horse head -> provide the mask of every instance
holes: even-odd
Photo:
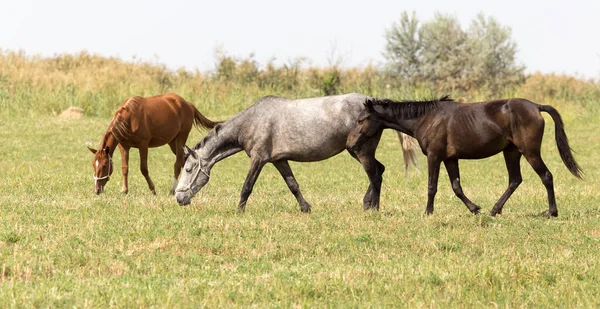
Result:
[[[175,197],[178,203],[182,206],[190,204],[193,196],[200,191],[200,189],[206,185],[210,178],[210,165],[208,165],[196,151],[191,149],[187,146],[184,146],[185,161],[175,193]]]
[[[102,193],[106,184],[110,178],[113,171],[113,167],[112,158],[110,154],[110,149],[108,146],[100,150],[98,150],[88,147],[88,148],[94,155],[93,163],[94,171],[93,175],[94,181],[94,190],[96,194]]]

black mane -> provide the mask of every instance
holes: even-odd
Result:
[[[438,99],[430,100],[409,100],[395,101],[390,99],[382,98],[383,99],[375,98],[370,101],[375,105],[383,106],[386,109],[391,108],[394,115],[399,118],[404,119],[411,119],[419,117],[437,108],[439,102],[449,101],[453,101],[448,94]]]

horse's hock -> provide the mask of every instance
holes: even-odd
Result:
[[[83,109],[82,109],[78,107],[71,106],[62,112],[58,117],[62,119],[79,119],[83,118]]]

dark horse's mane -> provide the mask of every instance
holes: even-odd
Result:
[[[385,98],[376,98],[368,100],[367,101],[375,105],[381,106],[386,109],[390,108],[394,116],[398,118],[405,119],[410,119],[419,117],[437,108],[439,102],[448,101],[453,101],[448,94],[438,99],[430,100],[418,100],[408,101],[410,100],[396,101]]]
[[[131,116],[139,110],[141,97],[130,97],[124,104],[119,107],[115,113],[114,117],[106,133],[102,143],[102,149],[104,144],[109,133],[110,133],[119,141],[130,139],[134,135],[131,129]],[[126,110],[128,112],[128,116],[123,115]]]

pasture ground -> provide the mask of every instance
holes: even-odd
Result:
[[[121,195],[120,156],[115,159],[116,169],[102,196],[93,194],[91,154],[85,147],[87,141],[96,147],[110,120],[104,117],[67,120],[52,118],[0,117],[0,307],[121,307],[277,307],[596,307],[600,301],[600,194],[599,117],[559,108],[566,122],[566,131],[586,176],[583,182],[572,176],[562,164],[554,140],[554,124],[548,116],[542,155],[554,176],[559,217],[551,219],[538,215],[547,209],[546,191],[534,171],[522,159],[523,183],[508,202],[502,215],[492,218],[487,215],[508,184],[502,155],[479,161],[460,161],[463,188],[468,196],[483,208],[483,215],[473,216],[453,194],[443,167],[433,216],[424,216],[427,187],[425,157],[420,156],[420,172],[413,171],[405,178],[399,145],[393,132],[385,132],[377,156],[386,166],[380,212],[362,212],[362,199],[368,180],[360,165],[344,153],[325,162],[291,164],[306,199],[313,204],[312,215],[303,214],[275,168],[269,165],[262,171],[244,215],[236,215],[236,204],[250,162],[243,152],[215,165],[210,183],[197,195],[189,207],[180,207],[169,194],[174,158],[167,146],[150,151],[149,168],[159,194],[152,197],[139,170],[138,151],[132,151],[130,167],[130,194]],[[194,145],[203,135],[195,131],[188,143]]]

